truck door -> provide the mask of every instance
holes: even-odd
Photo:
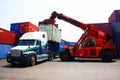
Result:
[[[36,46],[40,46],[39,47],[37,50],[37,60],[40,60],[41,58],[42,49],[41,48],[41,41],[38,41],[37,39]]]

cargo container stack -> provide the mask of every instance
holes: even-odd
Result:
[[[12,23],[10,28],[10,32],[11,31],[17,34],[19,38],[20,37],[25,33],[28,32],[33,32],[38,31],[38,27],[30,22],[21,22],[19,23]]]
[[[2,59],[6,58],[7,53],[8,53],[13,46],[14,45],[4,44],[0,44],[0,59]]]
[[[120,60],[120,10],[114,10],[114,11],[109,18],[109,23],[111,23],[112,27],[113,36],[114,38],[114,42],[116,46],[117,52],[117,58],[119,58]]]
[[[112,33],[112,28],[111,23],[91,23],[93,24],[89,24],[95,26],[95,28],[102,31],[107,34],[111,35]]]
[[[17,35],[14,33],[4,29],[0,28],[0,44],[4,44],[15,45],[17,44]]]
[[[6,58],[6,56],[10,49],[15,45],[16,45],[16,43],[17,35],[14,33],[4,29],[0,28],[0,59]]]

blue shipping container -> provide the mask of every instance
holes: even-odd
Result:
[[[64,50],[64,41],[61,41],[59,44],[59,52],[65,51]]]
[[[120,21],[117,22],[113,23],[112,24],[112,31],[114,34],[119,33],[120,33]]]
[[[54,53],[58,52],[59,50],[59,43],[54,42],[50,41],[52,42],[48,42],[49,52]]]
[[[116,45],[117,53],[117,58],[119,58],[120,60],[120,45]]]
[[[12,23],[10,29],[10,31],[15,33],[18,34],[19,34],[20,30],[20,23]]]
[[[6,58],[7,53],[9,52],[12,47],[11,45],[4,44],[0,44],[0,59],[5,58]]]
[[[65,45],[72,46],[73,46],[77,43],[75,42],[65,42]]]
[[[120,44],[120,33],[116,33],[118,34],[114,34],[114,40],[115,44]]]

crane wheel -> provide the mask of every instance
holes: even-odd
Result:
[[[34,55],[33,57],[32,55],[30,62],[30,66],[34,66],[36,62],[35,59]]]
[[[111,51],[106,50],[102,52],[101,57],[102,61],[105,62],[111,62],[113,58],[112,53]]]
[[[62,62],[63,61],[70,61],[74,60],[74,57],[71,57],[70,53],[68,52],[70,51],[64,51],[60,53],[59,56]]]

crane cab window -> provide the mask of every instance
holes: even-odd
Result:
[[[95,39],[93,38],[87,38],[85,41],[85,47],[94,47],[96,43],[95,44]]]

